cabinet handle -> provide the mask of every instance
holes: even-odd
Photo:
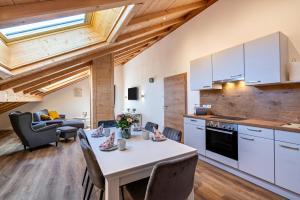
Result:
[[[231,78],[240,77],[243,75],[241,74],[237,74],[239,75],[231,75]]]
[[[249,131],[258,132],[262,132],[262,130],[259,130],[247,128]]]
[[[205,128],[208,130],[214,131],[218,133],[219,131],[219,133],[223,133],[231,135],[233,134],[233,132],[225,131],[217,129],[211,128]]]
[[[240,137],[242,139],[250,141],[254,141],[254,138],[250,138]]]
[[[299,148],[287,146],[285,145],[281,145],[281,144],[279,145],[283,148],[294,150],[299,151]]]
[[[197,120],[193,119],[189,120],[192,122],[197,122]]]
[[[196,128],[199,130],[205,130],[203,128],[199,127]]]
[[[246,83],[260,83],[262,81],[246,81]]]
[[[210,86],[203,86],[203,88],[210,88]]]

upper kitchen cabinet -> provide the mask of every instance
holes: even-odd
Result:
[[[247,85],[254,85],[265,84],[278,83],[282,82],[287,81],[287,75],[288,53],[288,41],[286,36],[279,32],[272,34],[256,40],[248,42],[244,44],[245,56],[245,81]]]
[[[222,51],[217,53],[213,54],[212,58],[213,68],[213,81],[217,82],[222,81],[243,80],[244,80],[244,49],[243,44]]]
[[[191,90],[198,91],[196,90],[211,89],[221,89],[222,86],[218,85],[214,85],[212,81],[212,76],[213,78],[212,71],[212,64],[211,55],[210,55],[191,61],[190,68],[190,82]]]

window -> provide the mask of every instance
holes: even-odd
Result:
[[[6,40],[11,40],[33,35],[41,33],[47,32],[64,28],[73,27],[73,26],[82,25],[86,23],[86,14],[81,14],[77,15],[49,20],[35,23],[18,26],[2,29],[0,29],[0,33],[4,36]]]

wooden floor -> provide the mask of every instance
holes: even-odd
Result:
[[[85,165],[82,153],[78,141],[61,142],[58,147],[52,146],[43,147],[32,152],[27,151],[23,151],[23,147],[16,136],[11,133],[0,133],[0,199],[11,200],[76,200],[82,199],[83,190],[81,184],[83,174]],[[258,199],[262,200],[279,199],[283,198],[232,175],[205,163],[199,161],[195,177],[195,200],[219,200],[217,199],[227,200],[231,199],[236,200],[251,200]],[[92,195],[91,199],[98,199],[99,192],[95,191]]]

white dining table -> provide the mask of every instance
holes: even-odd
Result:
[[[105,178],[105,200],[120,200],[120,186],[148,177],[149,177],[155,164],[159,162],[179,158],[186,156],[196,154],[196,149],[190,147],[172,140],[168,140],[161,142],[154,142],[151,140],[144,140],[142,136],[142,132],[132,132],[131,138],[126,140],[126,150],[122,151],[118,150],[107,152],[99,150],[99,145],[105,141],[108,137],[103,137],[95,138],[91,136],[92,130],[86,131],[88,140],[95,155],[98,163]],[[115,132],[116,136],[114,141],[117,145],[117,140],[121,138],[120,131],[116,128],[110,128],[110,133]],[[194,191],[192,191],[188,199],[189,200],[194,200]]]

